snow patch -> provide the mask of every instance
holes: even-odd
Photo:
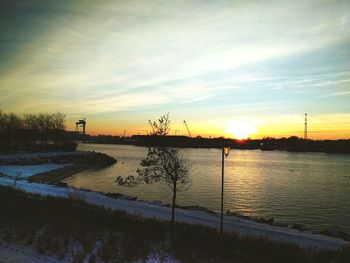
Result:
[[[262,238],[294,244],[301,247],[325,249],[339,249],[349,245],[349,242],[336,238],[313,234],[309,232],[301,232],[294,229],[283,227],[279,227],[260,223],[234,216],[228,216],[224,215],[224,230],[228,232],[234,232],[244,236]],[[16,188],[32,193],[67,198],[74,192],[83,197],[86,203],[97,205],[108,208],[125,211],[130,214],[139,215],[149,218],[155,218],[161,220],[170,220],[171,212],[171,208],[162,206],[152,203],[140,201],[133,201],[122,199],[116,199],[103,195],[99,193],[79,190],[68,187],[61,187],[37,183],[30,183],[24,180],[16,183]],[[219,216],[196,210],[189,210],[177,208],[175,216],[176,221],[192,224],[198,224],[215,228],[219,227],[220,218]],[[14,186],[14,180],[5,177],[0,177],[0,185]]]
[[[29,246],[23,245],[18,242],[5,243],[0,241],[0,253],[1,257],[0,261],[2,262],[13,263],[19,262],[26,263],[44,263],[48,262],[67,263],[72,261],[66,260],[60,260],[56,257],[55,256],[51,256],[43,255],[37,252],[33,247]]]

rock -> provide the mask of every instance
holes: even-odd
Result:
[[[135,196],[127,196],[125,195],[121,198],[123,199],[131,201],[136,201],[137,199],[137,197]]]
[[[321,234],[333,237],[336,237],[341,238],[347,241],[350,241],[350,235],[344,231],[344,230],[339,227],[335,226],[331,226],[333,227],[328,228],[325,230],[321,232]]]
[[[58,182],[54,185],[61,187],[67,187],[67,183],[61,182],[60,181]]]
[[[288,227],[288,225],[284,223],[279,222],[275,222],[274,219],[275,218],[271,218],[267,220],[265,218],[262,217],[253,219],[255,221],[259,223],[263,223],[268,224],[275,226],[282,227]]]
[[[288,224],[279,222],[275,222],[271,225],[275,226],[280,227],[288,227]]]
[[[266,223],[266,219],[264,218],[256,218],[256,222],[262,223]]]
[[[232,216],[236,216],[239,215],[235,212],[232,212],[228,209],[226,212],[226,215]]]
[[[274,222],[274,218],[273,217],[267,220],[266,219],[266,223],[272,225]]]
[[[300,231],[308,231],[310,230],[303,225],[301,224],[294,224],[293,223],[292,228]]]
[[[119,199],[119,198],[123,198],[125,196],[123,194],[117,193],[101,193],[109,197]]]
[[[91,190],[86,188],[79,188],[79,190],[89,192],[91,192]]]
[[[177,206],[179,205],[175,206],[183,209],[191,210],[195,210],[204,212],[212,214],[213,214],[217,215],[216,214],[215,212],[204,207],[198,206],[197,205],[193,206]]]
[[[102,193],[102,194],[112,198],[119,199],[123,199],[131,201],[136,201],[137,199],[137,197],[135,196],[130,196],[124,195],[120,193]]]

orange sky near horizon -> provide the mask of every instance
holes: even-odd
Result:
[[[307,0],[281,1],[194,1],[166,1],[148,0],[147,4],[140,0],[117,1],[73,1],[69,0],[51,1],[18,0],[0,2],[0,110],[19,114],[62,111],[66,116],[67,129],[74,131],[76,121],[86,117],[88,134],[101,134],[122,135],[145,134],[150,131],[148,120],[156,120],[161,115],[169,111],[171,123],[171,134],[188,135],[183,120],[187,122],[193,136],[243,138],[248,136],[252,138],[304,136],[304,114],[308,112],[308,137],[314,139],[349,139],[350,133],[350,1]]]
[[[300,115],[298,119],[294,116],[288,116],[288,121],[286,121],[286,117],[273,120],[263,120],[253,122],[248,120],[246,123],[242,120],[236,121],[233,120],[221,123],[217,122],[188,122],[189,129],[193,137],[197,136],[208,137],[220,137],[240,139],[244,139],[248,137],[252,139],[260,139],[266,137],[273,137],[278,138],[294,136],[304,137],[304,115]],[[342,119],[338,120],[332,116],[323,116],[323,118],[308,117],[308,138],[317,140],[332,139],[350,139],[350,122],[342,121]],[[106,135],[123,136],[125,131],[126,136],[139,135],[144,135],[151,132],[151,128],[146,121],[138,123],[134,122],[122,122],[114,121],[106,122],[103,120],[87,120],[87,124],[86,128],[87,134],[94,135]],[[183,121],[171,121],[170,135],[180,135],[189,136]],[[75,131],[75,120],[66,120],[67,130]]]

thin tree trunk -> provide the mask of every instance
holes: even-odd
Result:
[[[176,198],[176,194],[177,190],[175,187],[173,191],[172,206],[172,211],[171,222],[172,228],[174,227],[175,217],[175,212]]]

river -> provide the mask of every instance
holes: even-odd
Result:
[[[268,218],[273,217],[276,221],[289,224],[300,223],[313,230],[321,230],[334,225],[340,226],[350,233],[350,155],[317,153],[301,153],[278,151],[240,150],[232,150],[225,160],[225,180],[224,209],[234,211],[247,216]],[[148,185],[141,185],[134,188],[127,188],[119,186],[114,182],[117,176],[135,175],[140,162],[147,155],[147,148],[127,145],[80,144],[78,149],[105,153],[117,159],[118,163],[102,170],[96,171],[85,171],[65,180],[69,185],[96,191],[113,192],[136,196],[140,199],[152,201],[161,201],[169,204],[171,200],[171,191],[165,186],[160,184]],[[192,184],[190,189],[178,194],[177,203],[181,205],[198,205],[219,212],[220,208],[221,186],[221,149],[182,149],[182,155],[192,164],[193,168],[191,175]]]

